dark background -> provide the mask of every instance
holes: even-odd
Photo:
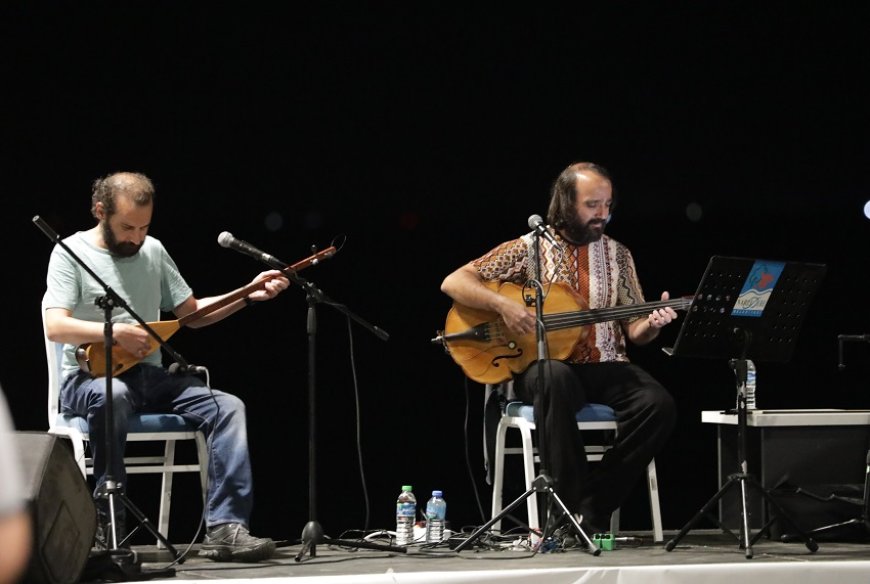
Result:
[[[3,306],[7,309],[0,378],[20,429],[45,430],[45,370],[39,313],[50,243],[30,222],[39,213],[63,236],[91,227],[89,196],[92,179],[120,169],[148,173],[159,189],[152,234],[164,241],[199,297],[243,286],[261,269],[253,260],[216,245],[223,229],[291,263],[345,233],[348,243],[334,259],[306,272],[325,292],[392,335],[385,344],[358,326],[351,327],[359,394],[356,409],[347,321],[334,309],[318,308],[317,463],[318,518],[329,535],[364,527],[370,502],[369,527],[391,527],[393,504],[402,484],[411,482],[421,500],[434,488],[444,489],[453,524],[481,524],[474,487],[488,510],[490,495],[482,473],[481,431],[482,387],[466,382],[456,364],[430,341],[451,304],[438,288],[447,272],[524,231],[529,214],[545,214],[550,182],[569,162],[590,159],[610,168],[622,199],[607,232],[632,248],[647,296],[693,293],[711,254],[826,263],[829,271],[789,364],[759,363],[758,403],[762,408],[870,407],[866,345],[847,345],[847,370],[837,372],[836,334],[867,332],[866,273],[870,248],[862,206],[867,199],[868,45],[857,5],[806,2],[634,3],[574,4],[567,8],[419,4],[391,7],[353,3],[309,3],[290,8],[268,3],[211,4],[160,2],[5,4],[0,27],[4,112]],[[256,489],[253,531],[279,538],[297,538],[308,517],[306,302],[299,289],[207,329],[180,331],[172,343],[189,361],[209,365],[215,385],[246,400]],[[700,411],[732,406],[736,390],[725,362],[667,358],[659,348],[673,342],[678,327],[670,327],[653,346],[632,349],[632,358],[670,388],[679,406],[680,422],[658,464],[665,528],[680,527],[716,489],[714,428],[700,424]],[[174,538],[191,537],[199,511],[197,482],[187,476],[176,483]],[[649,527],[647,507],[640,488],[623,512],[624,527]],[[156,493],[141,476],[130,485],[130,494],[153,518]],[[362,453],[367,491],[362,488],[358,451]],[[689,205],[701,210],[700,220],[687,218]]]

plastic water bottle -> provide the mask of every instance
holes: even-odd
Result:
[[[413,531],[416,517],[416,498],[412,491],[412,485],[404,485],[397,500],[396,509],[396,545],[401,546],[406,546],[412,543],[414,539],[414,535]]]
[[[434,490],[431,497],[427,503],[426,510],[426,543],[440,543],[443,538],[445,525],[446,511],[446,502],[443,498],[443,493],[439,490]]]
[[[747,359],[747,375],[745,391],[746,399],[746,407],[748,410],[752,410],[756,409],[756,370],[753,361]]]

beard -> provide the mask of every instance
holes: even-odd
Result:
[[[593,219],[585,223],[575,216],[572,216],[561,230],[564,237],[570,242],[575,245],[585,245],[599,240],[603,236],[606,221],[602,219]]]
[[[102,221],[101,224],[103,239],[110,253],[116,256],[123,257],[131,257],[137,254],[143,245],[129,242],[119,242],[113,232],[107,221]]]

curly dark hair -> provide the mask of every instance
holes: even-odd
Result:
[[[613,199],[611,206],[611,211],[616,204],[616,191],[609,171],[600,165],[590,162],[578,162],[570,165],[561,172],[552,185],[550,202],[547,214],[547,222],[558,230],[569,225],[571,219],[577,212],[575,208],[576,198],[576,190],[577,172],[591,171],[608,180],[611,184]]]
[[[115,213],[115,201],[117,196],[121,194],[127,195],[138,206],[144,206],[152,203],[155,195],[154,185],[148,177],[140,173],[128,172],[117,172],[95,180],[92,186],[92,204],[91,211],[93,216],[98,219],[96,208],[98,202],[102,203],[108,219]]]

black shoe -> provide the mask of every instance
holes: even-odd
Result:
[[[97,521],[97,528],[95,536],[95,548],[107,550],[112,548],[111,535],[112,524],[108,498],[103,494],[98,496],[95,502]],[[116,500],[114,508],[114,513],[116,528],[116,534],[118,547],[129,549],[129,543],[126,542],[122,543],[128,533],[126,529],[126,510],[120,500]]]
[[[553,532],[553,538],[560,548],[565,550],[580,547],[587,547],[587,542],[577,531],[572,518],[578,523],[583,531],[591,541],[594,535],[601,532],[591,525],[582,513],[574,513],[570,516],[562,514],[561,523]]]
[[[96,529],[94,547],[95,549],[106,550],[112,549],[111,530],[113,525],[108,521],[99,521]],[[129,542],[124,540],[127,534],[124,522],[118,522],[116,530],[116,535],[118,548],[130,549]]]
[[[274,555],[276,548],[274,541],[268,538],[258,538],[251,535],[246,527],[237,523],[228,523],[207,528],[208,529],[198,555],[219,561],[255,562],[268,559]]]
[[[573,513],[573,517],[589,540],[595,540],[596,536],[601,536],[610,532],[606,529],[602,529],[588,519],[588,517],[581,513]],[[567,549],[571,547],[589,547],[589,545],[581,535],[577,533],[572,523],[569,521],[567,527],[567,533],[563,540],[563,547]]]
[[[104,550],[112,549],[112,542],[111,538],[112,524],[107,506],[99,504],[104,502],[98,500],[97,511],[97,527],[95,535],[95,539],[94,548]],[[118,548],[124,548],[129,549],[129,543],[123,540],[127,537],[126,522],[126,515],[124,507],[119,507],[115,513],[116,524],[115,533],[117,540]]]
[[[559,527],[554,530],[552,538],[556,541],[561,549],[565,550],[577,547],[579,536],[570,521],[566,517],[566,521]]]
[[[574,513],[573,515],[575,519],[580,525],[581,529],[591,538],[597,534],[604,534],[609,533],[609,529],[602,528],[597,521],[592,521],[589,516],[581,513]]]

